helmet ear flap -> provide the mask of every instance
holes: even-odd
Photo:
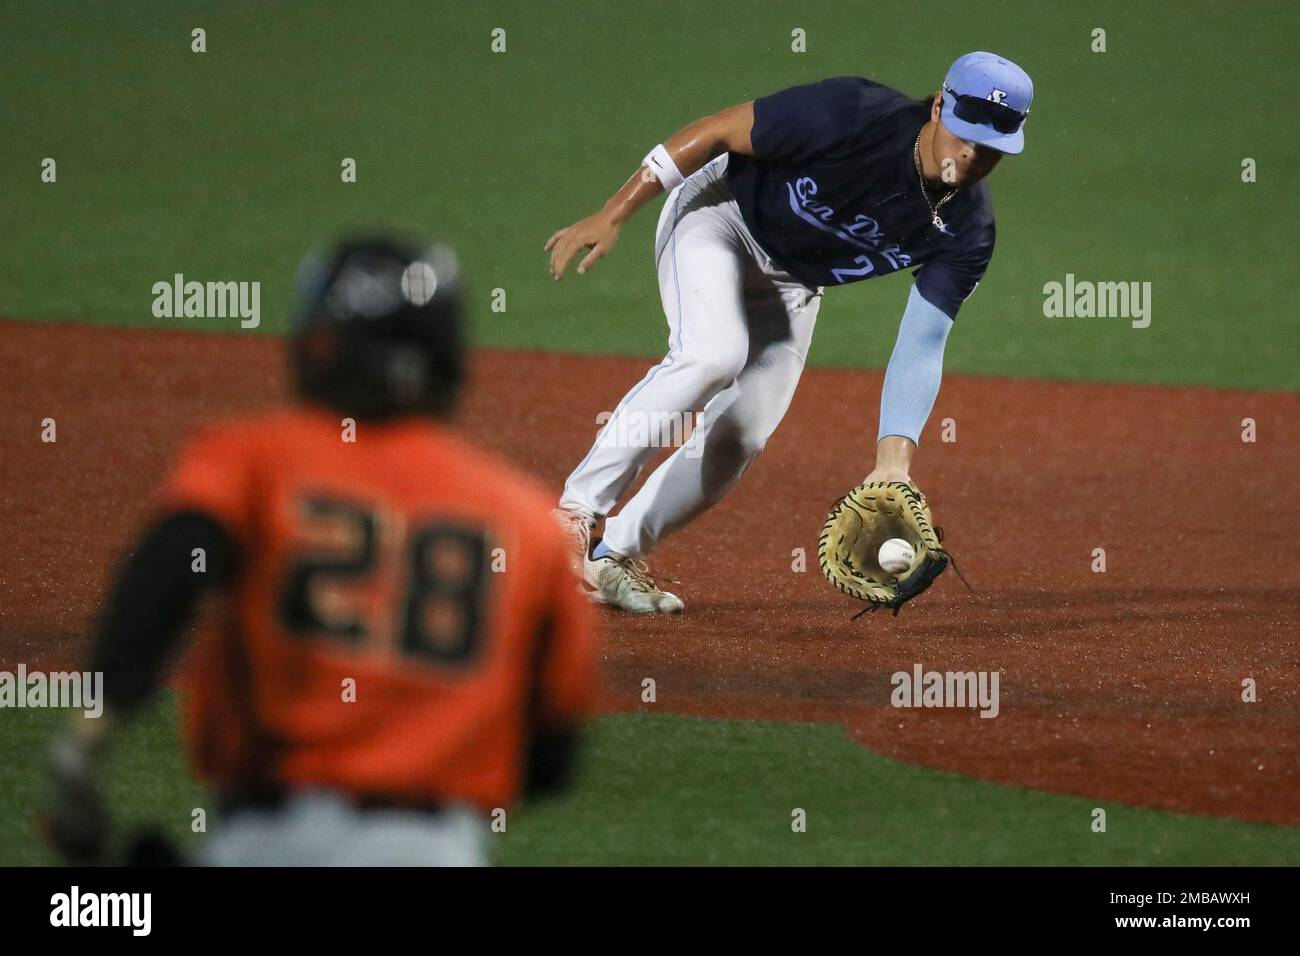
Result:
[[[316,369],[330,366],[337,360],[338,346],[337,339],[320,327],[314,327],[297,339],[296,346],[303,367]]]
[[[429,371],[428,364],[418,350],[408,345],[397,345],[392,348],[386,362],[388,384],[392,401],[399,406],[407,406],[415,403],[428,388]]]

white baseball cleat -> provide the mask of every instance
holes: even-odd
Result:
[[[569,563],[574,574],[580,580],[584,579],[584,560],[591,546],[591,534],[597,522],[595,517],[587,513],[563,508],[557,508],[552,511],[552,515],[560,524],[569,546],[568,551]]]
[[[635,613],[680,613],[684,611],[684,602],[674,594],[660,590],[650,576],[646,562],[609,552],[601,558],[593,559],[589,554],[584,557],[584,582],[593,589],[590,597],[597,602]]]

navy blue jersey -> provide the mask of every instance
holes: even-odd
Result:
[[[754,101],[753,156],[729,155],[728,178],[742,216],[757,241],[781,268],[810,286],[831,287],[916,267],[917,289],[926,300],[952,318],[985,272],[994,244],[994,219],[986,182],[960,190],[939,212],[945,224],[942,234],[935,226],[919,185],[912,151],[917,135],[929,116],[929,108],[915,99],[866,78],[841,77],[785,90]]]

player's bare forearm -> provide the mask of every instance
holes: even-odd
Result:
[[[682,175],[689,176],[722,153],[732,151],[747,154],[753,152],[750,138],[753,122],[753,104],[745,103],[695,121],[673,135],[663,144]],[[643,165],[605,205],[602,211],[620,226],[651,199],[662,191],[659,180]]]
[[[556,280],[562,279],[569,262],[579,249],[591,250],[576,269],[581,274],[613,248],[622,225],[638,210],[663,191],[662,185],[648,167],[642,165],[604,205],[601,210],[552,235],[544,247],[550,254],[550,272]],[[750,135],[753,124],[753,104],[746,102],[695,121],[673,135],[663,144],[682,176],[689,176],[717,156],[728,151],[750,154],[752,150]]]
[[[898,481],[910,483],[910,469],[917,445],[907,437],[887,434],[878,441],[875,467],[867,477],[867,481]]]

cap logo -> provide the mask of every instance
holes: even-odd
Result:
[[[1007,94],[1007,92],[1000,89],[994,88],[990,93],[986,99],[994,103],[1004,105]]]

